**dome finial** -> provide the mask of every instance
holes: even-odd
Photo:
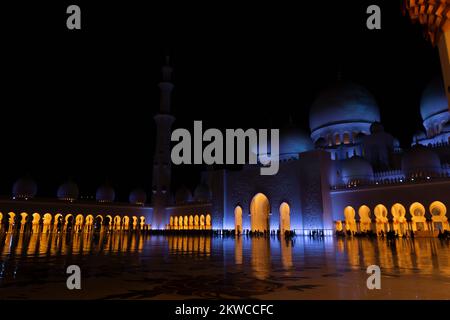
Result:
[[[166,55],[165,60],[165,65],[161,68],[162,74],[162,81],[165,82],[171,82],[172,74],[173,69],[170,64],[170,56],[168,55]]]

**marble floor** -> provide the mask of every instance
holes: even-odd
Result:
[[[273,238],[238,238],[170,236],[155,236],[116,232],[96,234],[89,233],[73,234],[1,234],[0,239],[0,299],[237,299],[241,298],[254,299],[450,299],[450,242],[428,238],[414,239],[400,239],[390,242],[384,239],[337,239],[333,237],[314,239],[298,236],[289,241]],[[66,286],[66,267],[74,264],[80,266],[82,275],[81,290],[68,290]],[[381,290],[367,290],[367,266],[376,264],[381,267]]]

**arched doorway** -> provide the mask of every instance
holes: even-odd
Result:
[[[176,215],[174,218],[174,229],[177,230],[178,230],[178,218]]]
[[[285,202],[283,202],[280,206],[280,210],[279,208],[280,214],[280,232],[282,235],[285,234],[286,231],[290,231],[291,230],[290,223],[290,209],[289,205]]]
[[[145,218],[146,217],[142,216],[140,218],[140,226],[141,230],[144,230],[145,224]]]
[[[98,231],[102,231],[101,230],[103,223],[103,217],[101,215],[97,215],[95,219],[94,226],[94,230]]]
[[[193,215],[190,215],[189,218],[188,226],[189,230],[192,230],[194,226],[194,219]]]
[[[376,217],[376,224],[377,234],[380,234],[381,232],[385,233],[389,231],[389,227],[387,215],[388,212],[386,207],[382,204],[378,204],[374,209],[374,213]]]
[[[52,215],[49,213],[45,213],[43,217],[43,232],[44,234],[48,232],[50,232],[51,225],[52,219]]]
[[[238,235],[242,233],[242,209],[240,206],[236,206],[235,211],[234,209],[235,223],[235,234]]]
[[[211,215],[209,214],[207,214],[205,219],[206,221],[206,229],[209,230],[212,228],[211,221]]]
[[[346,231],[351,232],[353,233],[357,231],[356,225],[355,214],[356,213],[354,208],[350,206],[348,206],[344,208],[345,225]]]
[[[443,202],[438,201],[434,201],[434,202],[430,204],[429,209],[431,214],[433,226],[433,230],[438,230],[442,231],[447,230],[449,229],[448,222],[446,215],[447,211],[446,207]]]
[[[32,229],[33,233],[37,233],[39,232],[41,217],[39,213],[33,213],[32,216],[33,217],[32,224]]]
[[[371,211],[369,207],[365,205],[363,205],[359,208],[358,213],[360,220],[360,231],[363,232],[369,232],[371,229],[371,216],[370,218]]]
[[[205,229],[205,217],[204,215],[200,215],[200,229]]]
[[[268,199],[263,193],[257,193],[253,198],[251,202],[250,208],[251,218],[251,229],[253,232],[256,231],[262,232],[270,230],[269,224],[270,204]]]
[[[120,230],[121,224],[121,220],[122,220],[120,216],[118,216],[118,215],[114,217],[114,225],[113,229],[116,231]]]
[[[400,236],[402,236],[406,234],[407,228],[407,222],[405,217],[406,211],[405,207],[401,204],[399,203],[395,203],[391,208],[391,213],[393,217],[393,228],[394,232]]]
[[[200,229],[199,226],[199,217],[200,216],[196,215],[194,217],[194,229],[198,230]]]
[[[66,214],[65,221],[65,228],[64,226],[65,231],[70,232],[72,230],[73,226],[73,222],[74,218],[72,214],[68,214],[67,216]]]
[[[422,204],[418,202],[414,202],[410,207],[409,210],[412,217],[412,227],[413,231],[427,231],[428,229],[425,216],[425,208]]]

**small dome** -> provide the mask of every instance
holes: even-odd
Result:
[[[314,145],[310,137],[307,133],[302,130],[289,125],[287,127],[280,129],[279,136],[279,154],[280,158],[286,158],[298,156],[298,154],[307,151],[314,150]],[[260,156],[261,158],[266,159],[268,154],[271,155],[271,146],[270,135],[269,133],[267,147],[266,149],[267,153],[260,153],[259,146],[258,144],[252,145],[250,146],[250,150],[254,153]]]
[[[192,201],[192,195],[189,189],[184,186],[181,186],[176,192],[175,196],[175,200],[176,204],[183,204],[188,203]]]
[[[327,89],[320,93],[318,97],[312,105],[309,118],[310,127],[311,131],[324,127],[337,124],[348,123],[361,122],[369,124],[375,122],[379,122],[380,118],[379,109],[377,104],[370,92],[363,87],[354,83],[344,82],[339,82],[334,86]]]
[[[341,175],[342,179],[345,184],[357,184],[372,181],[373,179],[373,169],[370,163],[366,160],[359,156],[354,156],[346,160],[342,160],[341,165]]]
[[[72,201],[77,199],[79,195],[79,189],[77,185],[77,184],[72,181],[67,181],[60,186],[57,191],[57,197],[59,200],[63,200]]]
[[[435,176],[439,174],[441,169],[441,165],[440,160],[438,155],[430,149],[424,146],[417,144],[412,147],[402,158],[402,169],[406,176],[411,177],[419,177]]]
[[[37,193],[37,186],[36,182],[32,179],[28,178],[21,178],[14,183],[12,192],[13,196],[13,198],[18,199],[26,199],[35,197]]]
[[[211,193],[209,188],[207,184],[201,183],[195,188],[194,193],[194,200],[198,202],[207,202],[211,200]]]
[[[427,120],[429,118],[433,116],[441,113],[448,112],[448,102],[447,97],[445,91],[445,87],[441,76],[437,76],[431,80],[431,81],[425,89],[423,93],[421,101],[420,108],[421,115],[423,120]]]
[[[113,188],[109,185],[106,184],[99,187],[96,192],[96,200],[99,202],[113,202],[115,199],[115,193],[114,188]]]
[[[143,189],[137,188],[130,192],[129,198],[129,202],[132,204],[140,205],[144,205],[147,199],[147,195],[145,191]]]

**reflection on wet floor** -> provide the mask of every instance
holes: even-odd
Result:
[[[370,265],[380,265],[383,275],[400,282],[383,284],[391,289],[397,286],[417,291],[419,296],[424,288],[418,284],[421,279],[425,281],[432,297],[435,292],[441,292],[434,298],[442,298],[442,288],[450,276],[450,259],[449,242],[431,238],[386,240],[382,239],[347,239],[328,237],[320,239],[297,237],[290,239],[271,237],[219,237],[176,235],[158,236],[137,232],[119,231],[115,232],[43,233],[0,233],[0,297],[8,297],[14,288],[17,297],[28,296],[30,287],[36,286],[36,277],[61,282],[65,275],[64,271],[68,261],[83,264],[83,270],[93,275],[90,281],[98,281],[98,274],[108,279],[108,290],[118,291],[117,297],[122,297],[122,291],[136,291],[139,286],[152,287],[151,295],[146,288],[143,293],[134,298],[153,297],[164,294],[176,297],[190,290],[200,296],[223,295],[237,297],[253,297],[283,290],[291,298],[306,292],[317,292],[317,298],[330,295],[335,290],[336,298],[347,297],[358,298],[365,286],[361,286],[358,292],[348,291],[349,283],[360,280],[363,285],[367,276],[364,270]],[[396,298],[403,298],[406,290]],[[48,272],[49,268],[58,272]]]

